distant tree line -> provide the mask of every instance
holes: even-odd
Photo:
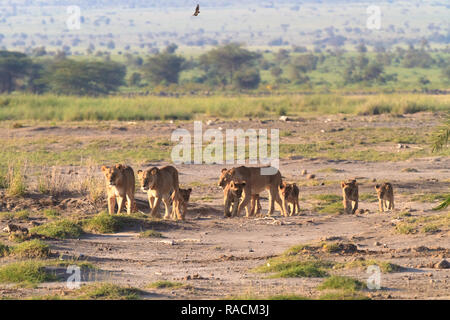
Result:
[[[30,56],[22,53],[10,51],[0,51],[0,93],[9,93],[15,91],[24,91],[40,94],[47,92],[69,95],[102,95],[114,92],[125,86],[136,88],[148,86],[164,86],[179,85],[188,87],[198,85],[210,88],[246,90],[256,89],[263,85],[267,86],[267,81],[262,83],[261,72],[272,75],[274,85],[311,86],[311,72],[330,72],[330,66],[325,63],[328,59],[334,59],[333,64],[341,66],[335,73],[344,85],[359,83],[367,85],[397,81],[397,74],[386,74],[385,67],[393,64],[406,68],[428,68],[435,66],[441,68],[443,77],[450,81],[450,62],[441,56],[433,57],[427,52],[425,43],[419,49],[411,46],[407,49],[398,48],[390,52],[381,47],[375,47],[376,54],[369,55],[364,44],[358,45],[356,54],[345,55],[341,49],[330,50],[326,52],[310,52],[304,47],[293,47],[292,50],[280,49],[269,60],[265,54],[271,52],[253,52],[236,43],[231,43],[210,50],[196,58],[188,59],[176,53],[178,47],[174,44],[170,44],[163,50],[145,58],[128,54],[124,55],[125,59],[124,63],[112,61],[109,56],[99,56],[94,59],[70,59],[63,50],[51,57],[46,56],[44,47],[36,48]],[[429,80],[423,77],[419,79],[421,85],[429,84]],[[185,77],[180,82],[180,74],[185,70],[190,77]]]

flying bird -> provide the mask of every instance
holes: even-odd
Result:
[[[200,8],[198,3],[195,10],[195,14],[194,12],[193,16],[198,16],[199,12],[200,14]]]

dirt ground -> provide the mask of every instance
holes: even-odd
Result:
[[[105,281],[140,288],[145,291],[143,299],[221,299],[232,296],[249,295],[265,296],[279,294],[296,294],[312,298],[321,294],[316,287],[322,282],[323,278],[268,278],[266,274],[250,272],[252,268],[265,264],[267,259],[277,255],[294,245],[329,241],[355,244],[358,250],[350,253],[317,251],[315,256],[326,260],[344,262],[367,259],[391,262],[402,267],[400,271],[381,274],[381,289],[364,292],[373,299],[450,299],[450,269],[435,268],[434,264],[450,257],[450,227],[448,223],[434,232],[427,233],[399,234],[394,226],[406,219],[449,215],[447,211],[432,211],[439,201],[414,201],[414,195],[448,193],[450,189],[450,158],[438,156],[387,162],[377,161],[340,160],[292,156],[280,161],[280,170],[286,180],[300,184],[300,198],[301,216],[283,218],[277,209],[272,218],[223,218],[222,190],[217,186],[218,174],[225,165],[178,165],[181,185],[193,188],[188,214],[185,222],[164,222],[154,225],[155,230],[161,232],[164,238],[139,238],[143,226],[134,226],[116,234],[84,234],[80,239],[46,240],[55,256],[74,257],[91,262],[100,269],[82,275],[84,282]],[[319,213],[315,211],[315,195],[326,194],[341,195],[339,180],[355,177],[360,183],[359,194],[375,194],[374,185],[380,181],[389,181],[394,185],[396,209],[392,212],[379,213],[377,199],[361,200],[359,207],[367,211],[354,215]],[[43,126],[30,126],[16,131],[2,129],[10,138],[35,135],[63,137],[67,135],[92,136],[115,134],[112,125],[107,129],[65,126],[54,129]],[[70,292],[64,282],[42,283],[35,288],[19,287],[8,284],[0,284],[0,296],[18,298],[51,294],[64,295]],[[141,131],[133,125],[133,129],[117,130],[123,136],[146,135],[156,131],[158,135],[170,140],[169,132],[177,125],[156,123]],[[22,201],[24,207],[39,210],[48,207],[57,207],[63,199],[49,199],[36,195],[27,195]],[[419,130],[435,125],[437,120],[427,114],[421,118],[407,119],[401,125]],[[350,276],[365,282],[370,275],[362,267],[329,271],[333,274]],[[183,289],[149,289],[146,285],[159,280],[166,280],[189,284]],[[95,209],[81,206],[66,206],[64,215],[94,214]],[[298,126],[307,133],[309,129],[320,130],[311,123],[296,123],[276,123],[286,129]],[[136,194],[141,212],[148,213],[145,194],[138,190]],[[3,211],[22,209],[17,203],[8,209],[6,196],[2,195]],[[304,169],[316,175],[315,180],[309,180],[301,173]],[[327,129],[350,125],[346,122],[323,126]],[[267,193],[262,195],[263,213],[267,212]],[[169,162],[145,162],[144,167],[154,165],[161,166]],[[0,258],[0,265],[12,262],[13,257]],[[240,125],[236,122],[217,124],[224,127]],[[0,229],[9,221],[1,220]],[[371,125],[376,127],[379,123],[372,120]],[[386,148],[384,141],[378,148]],[[415,168],[414,172],[409,171],[404,168]],[[364,121],[359,118],[361,127]]]

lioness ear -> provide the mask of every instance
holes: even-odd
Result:
[[[244,180],[241,184],[243,188],[244,186],[245,188],[246,183]]]
[[[138,170],[137,173],[139,175],[140,175],[144,172],[142,170]]]
[[[346,183],[343,181],[341,181],[341,186],[342,188],[345,187]]]
[[[380,187],[381,186],[377,184],[375,187],[375,189],[379,189]]]
[[[152,170],[151,168],[150,174],[155,175],[157,174],[158,170],[158,168],[153,168]]]
[[[123,170],[123,165],[121,164],[116,164],[116,166],[115,167],[120,170]]]
[[[188,188],[187,190],[190,194],[192,192],[192,188]]]
[[[103,165],[101,168],[101,171],[104,172],[108,169],[107,167]]]
[[[224,167],[221,171],[221,173],[226,172],[228,170],[225,168]]]

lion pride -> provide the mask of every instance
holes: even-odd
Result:
[[[274,210],[275,201],[280,206],[282,215],[287,215],[287,210],[280,198],[278,188],[282,181],[282,176],[278,169],[267,167],[252,167],[240,166],[228,170],[223,168],[219,183],[220,186],[226,181],[230,181],[232,180],[238,183],[246,182],[243,191],[243,198],[239,205],[237,215],[239,215],[243,208],[247,208],[247,216],[249,215],[248,206],[252,204],[251,201],[252,195],[259,195],[262,191],[267,190],[269,193],[269,206],[268,215],[271,216]],[[250,211],[251,213],[255,212],[255,208],[256,200]],[[273,173],[271,174],[263,174],[265,173]]]

